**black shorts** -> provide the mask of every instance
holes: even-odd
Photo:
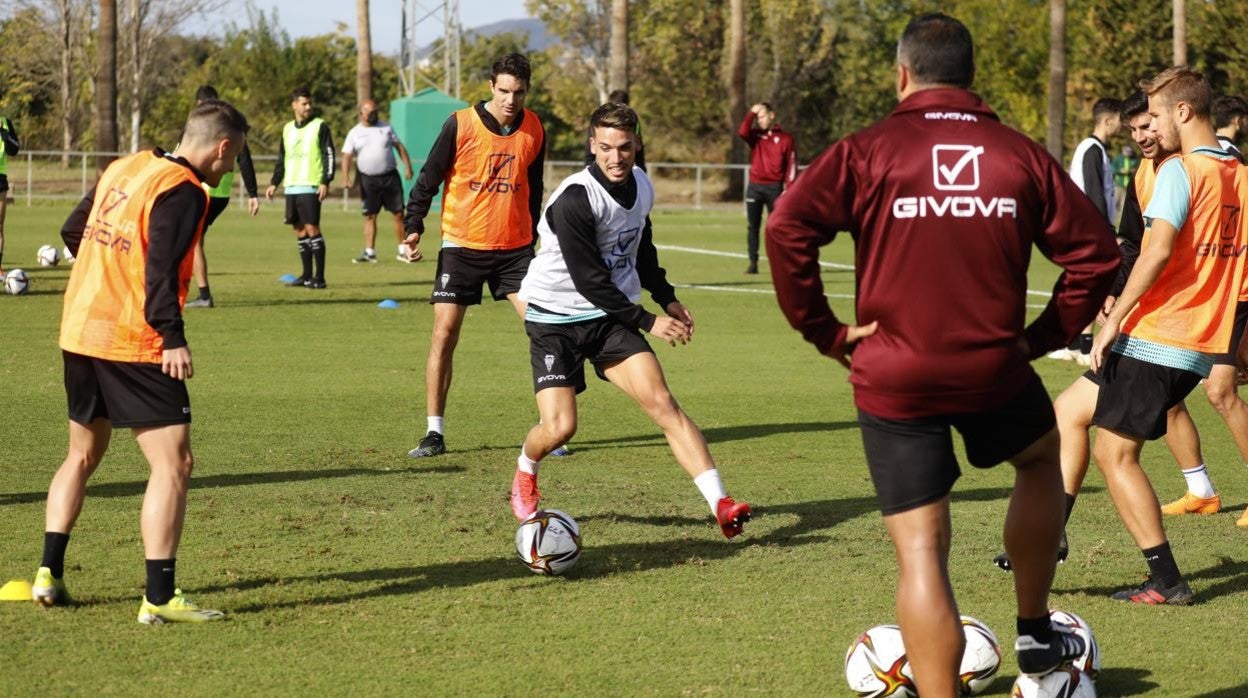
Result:
[[[608,317],[573,323],[556,324],[525,322],[526,333],[530,339],[530,355],[535,393],[549,387],[575,387],[577,394],[585,390],[584,361],[591,361],[600,380],[607,380],[603,372],[604,367],[640,353],[654,353],[648,343],[638,330],[627,327]]]
[[[1031,381],[1019,394],[1002,407],[981,412],[939,415],[914,419],[897,420],[881,418],[859,410],[858,417],[869,470],[876,489],[878,506],[884,515],[900,513],[938,500],[947,495],[961,473],[953,449],[951,428],[956,429],[963,437],[968,461],[977,468],[990,468],[1020,453],[1054,428],[1056,421],[1052,403],[1039,377],[1033,374]]]
[[[482,300],[482,284],[487,282],[494,301],[506,300],[507,295],[518,292],[522,281],[534,256],[532,247],[526,247],[510,250],[478,250],[460,247],[444,247],[440,248],[430,304],[447,303],[466,306],[480,304]]]
[[[404,207],[402,182],[397,171],[392,171],[381,175],[368,175],[360,172],[359,178],[360,190],[363,207],[363,216],[377,215],[383,208],[391,213],[400,213]]]
[[[310,194],[285,195],[286,208],[285,219],[286,224],[298,227],[309,225],[320,226],[321,202],[316,193]]]
[[[1151,363],[1113,352],[1108,352],[1100,374],[1090,373],[1084,374],[1099,385],[1099,391],[1092,421],[1094,425],[1120,434],[1145,440],[1154,440],[1165,435],[1167,430],[1167,411],[1186,397],[1199,383],[1202,378],[1198,373]]]
[[[0,174],[0,193],[9,192],[9,184],[8,179],[6,174]]]
[[[204,231],[205,235],[207,230],[224,211],[228,209],[231,201],[230,197],[210,197]]]
[[[1224,365],[1237,366],[1236,356],[1237,350],[1244,333],[1245,327],[1248,322],[1248,302],[1241,301],[1236,304],[1233,330],[1227,353],[1215,355],[1212,362],[1216,365]]]
[[[191,423],[191,411],[188,392],[184,381],[177,380],[163,373],[160,364],[109,361],[63,351],[65,388],[67,397],[69,419],[84,425],[101,418],[110,420],[115,427],[146,427]]]

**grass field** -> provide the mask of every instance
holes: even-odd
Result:
[[[207,238],[217,309],[186,311],[197,376],[191,381],[196,469],[179,567],[179,583],[195,601],[231,613],[223,624],[150,628],[134,622],[144,577],[137,517],[147,469],[129,433],[119,432],[94,481],[69,549],[66,578],[79,604],[45,611],[25,603],[0,604],[0,694],[665,695],[844,695],[843,651],[860,630],[892,620],[895,565],[869,483],[844,370],[803,343],[777,311],[767,275],[744,277],[744,259],[685,250],[661,250],[660,258],[698,322],[695,342],[685,347],[656,346],[676,395],[705,432],[730,492],[755,504],[756,518],[736,541],[723,540],[697,491],[673,460],[660,434],[617,390],[596,381],[582,397],[581,424],[570,458],[547,460],[541,482],[546,504],[575,515],[584,530],[585,554],[567,578],[536,578],[513,559],[514,520],[505,502],[518,445],[535,418],[525,336],[505,302],[469,310],[446,421],[449,455],[421,461],[405,457],[424,432],[423,369],[430,325],[431,261],[406,266],[392,261],[387,227],[378,265],[351,265],[360,248],[359,217],[327,206],[328,291],[283,288],[276,277],[297,270],[296,248],[275,204],[254,221],[231,208]],[[1242,668],[1248,615],[1248,534],[1233,524],[1248,499],[1248,473],[1205,398],[1189,401],[1205,437],[1205,455],[1230,513],[1166,521],[1177,556],[1199,599],[1193,608],[1139,608],[1110,601],[1107,593],[1138,581],[1146,570],[1094,469],[1069,527],[1072,559],[1059,569],[1051,604],[1088,619],[1105,655],[1099,695],[1248,696]],[[45,490],[66,446],[65,407],[56,337],[67,268],[31,269],[36,248],[53,242],[69,207],[14,207],[9,210],[5,266],[32,270],[32,294],[0,300],[0,578],[30,577],[40,558]],[[968,470],[955,489],[952,573],[962,611],[986,622],[1012,648],[1014,615],[1011,579],[992,566],[1012,480],[1008,469]],[[744,246],[741,215],[685,213],[656,215],[656,240],[663,245],[733,254]],[[1184,484],[1164,447],[1149,446],[1144,462],[1164,500],[1181,495]],[[1042,360],[1037,367],[1054,395],[1079,374],[1072,364]],[[1009,650],[990,694],[1005,695],[1017,671]],[[829,294],[852,294],[852,272],[828,269]],[[1056,273],[1040,258],[1030,287],[1047,291]],[[852,245],[838,239],[824,258],[848,264]],[[852,302],[834,295],[837,312],[852,313]],[[400,301],[397,311],[376,308],[383,297]]]

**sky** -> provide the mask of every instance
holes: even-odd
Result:
[[[251,0],[254,5],[268,14],[276,8],[281,26],[293,37],[331,33],[339,22],[346,23],[353,35],[355,30],[355,3],[351,0]],[[397,55],[400,46],[403,0],[371,0],[370,9],[373,48],[376,52]],[[461,25],[469,29],[502,20],[528,17],[523,0],[459,0]],[[238,24],[247,24],[246,11],[248,0],[229,0],[227,15]],[[427,20],[428,30],[422,25],[418,45],[426,45],[441,36],[441,27],[434,27],[435,22]],[[426,8],[435,6],[437,0],[421,0]]]

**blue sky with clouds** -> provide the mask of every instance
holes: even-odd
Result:
[[[251,0],[256,7],[269,14],[275,7],[281,26],[293,36],[316,35],[333,32],[338,22],[344,22],[354,34],[355,22],[355,3],[351,0]],[[372,0],[370,6],[373,49],[380,53],[397,54],[400,44],[403,0]],[[469,29],[502,20],[528,17],[523,0],[459,0],[462,27]],[[246,9],[248,0],[230,0],[227,12],[232,21],[241,24],[247,23]],[[441,35],[440,30],[431,26],[427,37],[423,33],[418,37],[420,45],[428,44]],[[433,5],[435,1],[429,0],[426,5]]]

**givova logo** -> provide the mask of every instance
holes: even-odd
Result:
[[[956,218],[1017,218],[1017,200],[1010,197],[984,197],[971,193],[981,188],[980,159],[986,152],[985,146],[958,144],[938,144],[931,150],[933,185],[935,189],[942,192],[967,192],[963,195],[947,196],[922,196],[900,197],[894,199],[892,206],[893,217],[898,219],[921,218],[942,218],[948,216]]]
[[[517,185],[511,182],[516,155],[507,153],[493,153],[487,158],[485,180],[469,180],[469,188],[475,192],[484,191],[488,193],[495,193],[506,194],[517,190]]]

